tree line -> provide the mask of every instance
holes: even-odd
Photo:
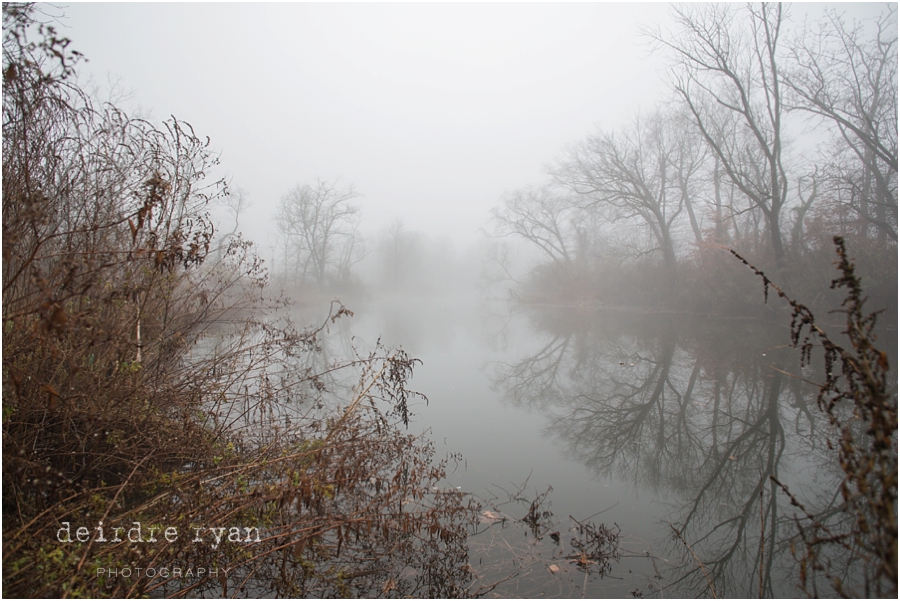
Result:
[[[730,260],[721,250],[732,247],[759,265],[776,270],[790,286],[805,292],[820,290],[830,261],[832,235],[842,234],[858,257],[858,266],[874,288],[896,298],[897,191],[897,27],[895,6],[887,6],[878,18],[853,23],[833,9],[818,23],[794,24],[783,4],[673,6],[674,30],[645,28],[643,34],[657,52],[665,54],[671,98],[659,106],[641,111],[620,129],[600,129],[573,145],[549,167],[546,183],[507,193],[493,213],[495,234],[524,240],[544,256],[531,277],[531,298],[540,297],[539,290],[553,289],[556,298],[585,295],[612,302],[621,301],[608,284],[635,285],[634,272],[652,271],[657,282],[680,282],[709,291],[713,280],[720,289],[740,276],[721,264]],[[584,281],[597,283],[585,291]]]
[[[317,179],[313,182],[296,185],[281,197],[277,205],[275,218],[274,265],[273,270],[285,290],[300,297],[311,296],[326,292],[354,296],[374,292],[381,294],[428,294],[440,291],[448,292],[473,285],[478,267],[469,252],[458,256],[450,239],[430,236],[407,226],[401,217],[396,217],[373,236],[366,238],[361,231],[361,207],[357,202],[361,197],[352,184],[342,184],[340,180]]]

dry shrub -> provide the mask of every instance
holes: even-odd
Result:
[[[825,365],[825,382],[819,386],[818,407],[827,417],[832,430],[827,445],[836,451],[844,477],[840,489],[843,501],[838,514],[825,521],[807,511],[786,486],[775,479],[803,515],[797,521],[800,548],[792,548],[799,562],[800,584],[810,596],[820,596],[818,577],[824,576],[834,591],[842,596],[886,597],[897,598],[897,399],[896,378],[892,380],[887,353],[876,348],[875,326],[878,312],[864,313],[865,296],[853,262],[849,257],[843,238],[836,236],[832,239],[839,257],[835,264],[840,275],[830,283],[832,288],[844,290],[845,298],[840,312],[844,314],[846,343],[842,345],[817,324],[815,316],[806,306],[790,298],[761,271],[750,266],[764,282],[766,297],[770,288],[789,303],[793,310],[791,329],[792,343],[801,349],[803,362],[808,365],[816,348],[820,346]],[[747,261],[735,253],[747,266]]]
[[[460,596],[468,585],[466,528],[478,511],[459,492],[439,489],[446,465],[434,462],[431,444],[398,429],[409,418],[407,382],[416,361],[383,348],[323,368],[355,372],[358,380],[346,409],[335,414],[322,408],[329,380],[314,360],[324,328],[350,312],[338,305],[320,327],[299,329],[273,313],[279,304],[265,297],[266,276],[248,243],[236,238],[216,264],[206,260],[214,232],[204,210],[209,201],[226,192],[222,182],[206,184],[205,174],[217,160],[188,124],[173,118],[159,128],[110,106],[98,107],[70,80],[80,56],[28,5],[3,4],[3,594],[20,597],[113,596]]]

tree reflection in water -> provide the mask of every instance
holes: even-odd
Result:
[[[816,388],[790,374],[799,374],[799,354],[787,344],[787,329],[756,321],[708,322],[677,315],[651,315],[604,311],[587,315],[570,310],[541,310],[531,314],[536,327],[546,335],[546,344],[535,354],[516,363],[496,366],[495,385],[509,404],[542,410],[552,418],[548,430],[564,443],[568,455],[586,464],[599,478],[613,477],[655,490],[665,501],[670,527],[661,523],[659,532],[674,532],[669,549],[671,568],[661,583],[678,596],[713,593],[720,596],[788,596],[798,594],[796,565],[789,546],[796,533],[795,510],[769,476],[788,484],[812,514],[825,524],[840,519],[840,467],[825,441],[826,420],[819,418],[815,404]],[[845,558],[845,581],[852,582],[855,574],[853,558]],[[804,378],[815,381],[815,373],[806,373]]]

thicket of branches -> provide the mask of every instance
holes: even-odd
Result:
[[[213,231],[205,212],[208,203],[226,193],[222,182],[209,183],[206,174],[217,159],[187,123],[173,118],[159,125],[133,118],[112,105],[95,103],[72,80],[80,55],[29,5],[3,4],[3,594],[26,597],[179,595],[204,596],[460,596],[467,587],[466,527],[476,513],[456,490],[439,490],[445,465],[433,462],[433,447],[397,427],[408,420],[408,382],[415,360],[383,348],[327,368],[355,370],[360,380],[338,413],[322,410],[325,380],[303,360],[318,349],[322,330],[350,313],[339,305],[322,326],[302,329],[278,318],[264,293],[267,279],[249,244],[234,236],[210,254]],[[242,536],[193,543],[196,528],[239,528]],[[123,534],[137,522],[156,531],[157,542],[134,543]],[[110,540],[114,527],[122,527],[122,541]],[[177,539],[162,538],[166,528],[177,529]],[[59,529],[69,526],[72,543]],[[96,536],[101,522],[108,536]]]
[[[897,279],[897,27],[895,7],[887,5],[878,19],[853,23],[834,10],[814,25],[797,25],[782,5],[712,5],[673,7],[674,30],[647,29],[646,36],[668,59],[672,99],[663,107],[646,109],[629,124],[616,130],[603,128],[571,146],[549,170],[549,181],[543,186],[510,192],[494,212],[495,234],[524,241],[543,256],[526,283],[525,298],[532,301],[593,300],[611,304],[674,304],[704,312],[749,311],[756,300],[751,276],[733,261],[726,249],[733,248],[762,268],[777,273],[791,290],[831,308],[840,301],[839,294],[820,294],[829,287],[832,235],[843,235],[870,294],[895,314]]]

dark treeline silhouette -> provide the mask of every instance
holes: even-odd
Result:
[[[675,31],[645,30],[648,40],[668,58],[672,100],[657,108],[645,108],[624,128],[601,129],[572,146],[550,168],[546,184],[508,193],[494,212],[495,234],[524,240],[543,256],[518,294],[530,302],[590,301],[611,305],[664,306],[707,313],[754,313],[758,304],[752,276],[725,251],[735,249],[815,307],[832,308],[841,297],[828,291],[832,264],[831,237],[844,236],[870,298],[896,316],[897,264],[897,27],[895,6],[886,6],[880,18],[854,23],[833,10],[815,24],[795,24],[784,6],[690,5],[673,9]]]

